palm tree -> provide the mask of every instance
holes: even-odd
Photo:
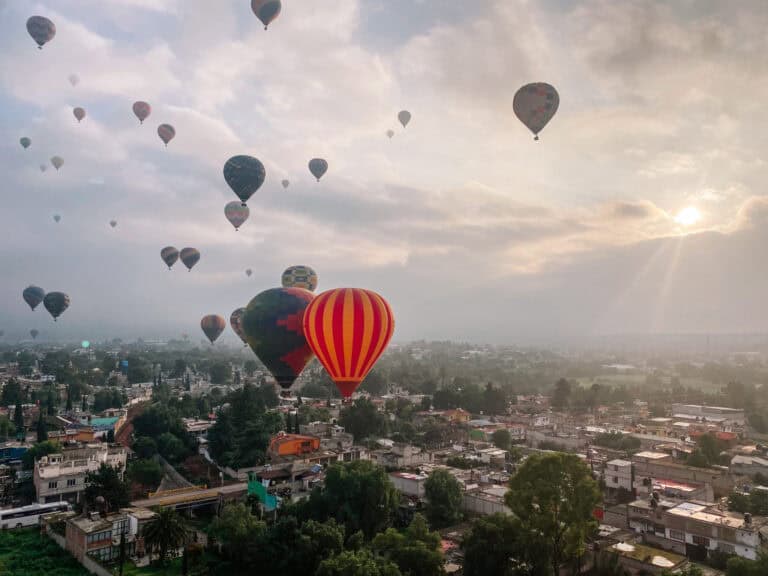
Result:
[[[173,508],[165,508],[157,511],[158,515],[152,523],[148,525],[145,531],[145,538],[147,545],[150,550],[156,549],[159,553],[159,560],[161,565],[164,565],[170,549],[176,549],[187,542],[190,536],[190,532],[183,518]]]

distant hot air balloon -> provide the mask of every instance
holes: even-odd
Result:
[[[50,160],[52,165],[54,166],[57,172],[64,163],[64,159],[59,156],[52,156]]]
[[[236,201],[233,201],[226,204],[224,212],[227,220],[238,230],[241,225],[249,218],[249,208],[240,202]]]
[[[117,221],[113,219],[113,220],[110,221],[109,224],[112,228],[115,228],[117,225]]]
[[[281,278],[283,287],[288,288],[294,287],[298,288],[302,288],[313,292],[317,286],[318,280],[317,274],[311,267],[302,265],[296,265],[288,268],[284,271]]]
[[[391,139],[394,135],[395,134],[394,131],[390,129],[386,131],[386,134],[389,139]]]
[[[214,343],[217,338],[221,335],[226,326],[226,321],[222,316],[216,315],[207,315],[202,318],[200,324],[203,331],[212,344]]]
[[[349,398],[364,379],[386,348],[394,331],[394,318],[390,307],[382,297],[371,291],[352,288],[341,288],[327,291],[319,295],[308,305],[303,318],[304,332],[308,343],[344,397]]]
[[[230,324],[233,330],[242,341],[247,345],[247,341],[246,336],[242,328],[242,317],[246,309],[243,307],[241,307],[232,312],[230,319]]]
[[[61,216],[59,214],[55,214],[53,217],[54,221],[57,223],[59,223],[61,219]]]
[[[251,6],[252,10],[262,23],[264,25],[264,29],[267,30],[269,24],[277,18],[281,11],[281,0],[251,0]]]
[[[151,106],[147,102],[141,101],[136,101],[133,105],[133,111],[136,116],[140,121],[143,125],[143,121],[150,115],[151,111]]]
[[[319,158],[315,158],[309,161],[309,169],[311,173],[315,176],[318,182],[328,169],[328,164],[326,160]]]
[[[286,189],[289,187],[289,180],[285,179],[283,179],[281,183],[283,188]]]
[[[86,114],[85,110],[81,107],[77,107],[73,109],[73,113],[78,122],[81,122],[82,119],[85,118]]]
[[[38,45],[38,49],[42,49],[43,45],[55,38],[56,30],[55,24],[47,18],[40,16],[32,16],[27,20],[26,25],[28,32]]]
[[[307,305],[312,301],[313,295],[308,291],[297,288],[273,288],[262,292],[252,299],[247,306],[241,322],[249,346],[283,388],[289,388],[300,374],[312,356],[303,333],[302,318]]]
[[[40,164],[39,167],[41,172],[45,172],[47,169],[47,165],[45,164]]]
[[[80,79],[79,78],[76,74],[73,73],[68,76],[68,79],[70,83],[73,87],[78,85]]]
[[[35,340],[39,334],[39,331],[36,329],[31,329],[30,332],[30,334],[33,340]]]
[[[168,267],[169,271],[179,258],[179,251],[175,247],[169,246],[162,249],[160,254],[162,259]]]
[[[559,105],[559,96],[555,88],[545,83],[531,83],[520,88],[514,96],[513,105],[514,112],[521,122],[533,132],[535,140],[539,140],[538,134],[547,124],[556,113]]]
[[[180,253],[180,259],[188,269],[190,271],[200,259],[200,253],[197,249],[188,247],[182,249]]]
[[[249,277],[251,276],[253,272],[252,269],[249,268],[245,270],[246,275]]]
[[[0,330],[0,337],[1,339],[4,335],[4,331],[2,330]]]
[[[20,138],[20,143],[23,148],[26,149],[31,145],[31,139],[27,137],[24,137]]]
[[[41,288],[37,286],[31,285],[23,290],[22,296],[24,300],[30,307],[34,311],[37,306],[42,302],[45,295],[45,291]]]
[[[407,127],[407,126],[411,119],[411,114],[408,110],[403,110],[398,113],[398,119],[401,124],[404,128]]]
[[[59,316],[70,306],[70,300],[69,296],[61,292],[48,292],[43,299],[43,304],[46,309],[56,321]]]
[[[157,131],[160,138],[165,144],[167,146],[170,141],[175,137],[176,133],[174,127],[169,124],[162,124],[158,127]]]
[[[265,170],[263,164],[257,159],[253,157],[245,155],[238,155],[232,157],[225,163],[223,171],[225,180],[244,205],[247,201],[261,186],[265,179]]]

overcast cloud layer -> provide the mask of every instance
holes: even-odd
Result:
[[[278,281],[284,267],[309,264],[320,274],[320,290],[345,285],[375,289],[391,302],[397,321],[396,339],[437,338],[501,343],[613,333],[764,331],[768,325],[768,273],[760,261],[768,238],[768,201],[765,197],[768,108],[768,4],[762,1],[716,2],[460,0],[284,0],[282,16],[265,33],[245,0],[14,0],[0,3],[0,327],[12,339],[38,327],[44,337],[173,336],[186,331],[198,337],[200,317],[211,312],[226,315]],[[237,233],[223,217],[223,206],[234,197],[220,173],[228,156],[244,153],[262,159],[268,181],[250,201],[251,218]],[[543,80],[558,87],[560,110],[537,144],[512,113],[512,98],[520,84]],[[41,308],[32,314],[20,297],[29,283],[71,294],[72,306],[55,325]],[[203,259],[190,274],[179,264],[169,273],[158,258],[161,247],[199,247]],[[56,21],[57,37],[40,52],[25,31],[26,18],[37,13]],[[325,156],[331,167],[319,185],[308,173],[307,161]],[[140,127],[130,109],[138,98],[151,102],[154,112]],[[683,229],[674,216],[690,205],[702,213],[699,223]],[[176,126],[177,137],[165,149],[154,131],[164,121]],[[37,168],[57,153],[66,159],[60,172]],[[405,131],[395,117],[403,107],[414,114]],[[73,106],[84,106],[89,116],[79,125],[72,116]],[[22,135],[33,139],[28,151],[17,144]],[[66,80],[72,72],[81,78],[76,88]]]

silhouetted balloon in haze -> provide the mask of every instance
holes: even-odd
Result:
[[[81,122],[83,118],[85,118],[86,114],[85,110],[81,107],[77,107],[73,109],[73,113],[78,122]]]
[[[26,26],[28,32],[38,45],[38,49],[42,49],[43,45],[52,40],[56,34],[56,28],[54,23],[50,20],[42,16],[32,16],[27,21]]]
[[[514,96],[513,107],[515,113],[519,120],[535,135],[535,140],[539,139],[538,134],[543,129],[556,113],[559,106],[559,96],[554,87],[545,83],[531,83],[520,88]]]
[[[169,246],[162,249],[160,254],[162,259],[168,267],[169,271],[179,258],[179,251],[175,247]]]
[[[22,296],[24,300],[30,307],[34,311],[37,306],[42,302],[45,295],[45,291],[41,288],[37,286],[31,285],[23,290]]]
[[[52,156],[50,160],[52,165],[54,166],[57,171],[59,170],[62,165],[63,167],[64,161],[60,156]]]
[[[239,155],[229,158],[224,166],[223,171],[225,180],[244,206],[247,201],[261,186],[264,182],[266,174],[263,164],[257,159],[253,157],[245,155]]]
[[[411,114],[408,110],[403,110],[398,113],[398,119],[401,124],[404,128],[407,127],[407,126],[411,119]]]
[[[61,314],[70,306],[70,300],[69,296],[61,292],[51,292],[46,294],[43,300],[43,304],[46,309],[56,321]]]
[[[20,138],[20,143],[23,148],[26,149],[31,145],[31,139],[27,137],[24,137]]]
[[[73,73],[68,76],[68,79],[70,83],[73,87],[77,86],[80,80],[78,76]]]
[[[207,315],[202,318],[200,324],[202,330],[211,343],[212,345],[221,334],[226,326],[226,321],[222,316],[216,315]]]
[[[163,142],[167,146],[170,141],[175,137],[176,133],[175,128],[169,124],[162,124],[157,128],[158,135]]]
[[[264,29],[267,30],[269,24],[277,18],[281,11],[281,0],[251,0],[251,7],[253,12],[257,16],[264,26]]]
[[[136,101],[133,105],[133,111],[136,116],[142,124],[145,119],[150,115],[151,111],[151,106],[147,102],[141,101]]]
[[[319,182],[322,176],[327,172],[328,168],[328,164],[326,160],[319,158],[315,158],[310,161],[308,166],[310,171],[317,180]]]
[[[36,329],[31,329],[30,332],[29,332],[33,340],[35,340],[39,334],[39,331]]]
[[[195,266],[200,259],[201,256],[199,251],[194,248],[188,247],[182,249],[180,253],[180,258],[189,271]]]
[[[226,219],[238,230],[241,225],[249,218],[249,208],[240,202],[232,201],[227,204],[224,211]]]

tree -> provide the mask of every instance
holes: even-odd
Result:
[[[345,431],[351,433],[357,441],[361,440],[368,437],[377,436],[384,432],[386,425],[384,417],[368,399],[357,399],[354,404],[344,409],[340,416],[340,423],[345,429]]]
[[[689,466],[701,468],[708,468],[710,464],[707,458],[700,449],[696,448],[693,451],[687,459],[687,463]]]
[[[37,442],[40,443],[45,441],[48,439],[47,426],[44,418],[42,408],[39,413],[39,416],[36,428],[37,436]]]
[[[20,385],[15,378],[10,378],[3,388],[0,394],[0,405],[5,406],[9,406],[17,404],[23,401],[23,393]]]
[[[494,387],[492,383],[488,382],[484,391],[483,397],[484,411],[487,414],[502,414],[506,413],[507,407],[507,399],[505,391],[498,387]]]
[[[555,385],[551,401],[552,407],[558,410],[561,410],[568,407],[571,393],[571,383],[564,378],[560,378]]]
[[[444,574],[443,567],[443,557],[440,546],[441,538],[437,532],[430,532],[425,519],[422,515],[416,514],[409,527],[402,533],[390,528],[376,536],[372,543],[373,551],[396,564],[403,575],[420,576],[440,576]]]
[[[520,520],[526,534],[536,534],[535,539],[546,544],[552,569],[556,575],[562,562],[582,557],[586,540],[598,527],[592,513],[600,501],[600,491],[588,468],[576,455],[562,453],[532,454],[510,480],[510,488],[505,497],[505,503]]]
[[[190,532],[183,518],[172,508],[164,508],[157,511],[158,517],[148,525],[145,530],[145,536],[146,542],[150,549],[155,550],[159,553],[159,565],[164,566],[170,553],[187,542],[190,536]]]
[[[717,439],[717,437],[710,433],[702,435],[698,440],[697,443],[699,449],[706,460],[708,465],[710,466],[719,462],[720,453],[723,451],[724,447],[722,442]]]
[[[174,366],[171,373],[173,377],[180,378],[185,374],[187,367],[186,361],[182,358],[177,358],[174,363]]]
[[[369,393],[374,396],[381,396],[387,389],[387,381],[382,374],[380,370],[373,368],[360,385],[360,390]]]
[[[214,384],[224,384],[231,380],[232,376],[232,369],[230,364],[222,362],[215,362],[210,367],[210,381]]]
[[[187,447],[185,445],[177,436],[170,432],[163,432],[157,439],[158,452],[171,463],[177,463],[184,459],[188,453]]]
[[[222,543],[227,556],[234,558],[242,551],[253,537],[265,531],[266,527],[264,523],[259,521],[243,503],[226,504],[219,515],[211,524],[209,533]]]
[[[132,462],[128,468],[128,477],[134,482],[141,485],[155,487],[159,485],[163,476],[163,468],[159,463],[153,460],[139,459]]]
[[[593,576],[630,576],[626,569],[621,565],[619,555],[615,553],[605,551],[601,551],[595,554],[593,567],[590,573]]]
[[[15,427],[11,421],[7,416],[0,416],[0,441],[7,441],[11,437],[12,437],[15,431]]]
[[[254,359],[249,359],[244,363],[243,367],[246,374],[250,377],[252,377],[258,368],[258,364]]]
[[[65,409],[68,413],[73,411],[73,401],[71,392],[68,386],[67,393],[66,404]]]
[[[157,444],[153,438],[145,436],[138,436],[132,445],[132,448],[141,459],[149,459],[157,453]]]
[[[385,559],[375,557],[367,548],[359,551],[345,551],[322,562],[317,571],[316,576],[400,576],[401,574],[396,565]]]
[[[420,402],[420,410],[423,411],[428,411],[431,409],[432,405],[432,398],[429,396],[423,396]]]
[[[443,528],[457,523],[461,518],[461,508],[463,496],[461,486],[454,476],[444,469],[437,469],[430,474],[425,483],[425,495],[427,502],[425,511],[432,527],[437,528]]]
[[[500,429],[493,432],[492,437],[492,441],[495,446],[500,449],[505,450],[509,450],[511,446],[511,435],[507,429]]]
[[[517,576],[528,573],[533,574],[541,574],[541,567],[539,573],[526,570],[532,568],[527,563],[527,559],[531,556],[523,538],[523,530],[519,520],[512,515],[498,513],[486,517],[482,517],[475,521],[461,544],[464,551],[464,576],[486,576],[490,575],[505,576]],[[548,566],[545,562],[543,566],[548,570]]]
[[[102,463],[96,472],[90,472],[86,474],[86,480],[85,501],[92,508],[96,508],[97,504],[96,500],[100,496],[104,498],[108,510],[115,511],[122,507],[128,506],[130,502],[128,485],[125,481],[121,480],[117,469],[106,464]]]
[[[52,388],[49,388],[46,401],[47,413],[50,416],[55,416],[56,406],[58,402],[56,396]]]
[[[58,442],[49,440],[35,444],[24,453],[22,457],[23,470],[32,470],[34,467],[34,461],[42,457],[53,453],[57,453],[61,451],[61,447]]]
[[[14,411],[14,415],[13,417],[14,421],[14,425],[18,433],[23,432],[24,428],[24,422],[23,409],[20,401],[17,401]]]

